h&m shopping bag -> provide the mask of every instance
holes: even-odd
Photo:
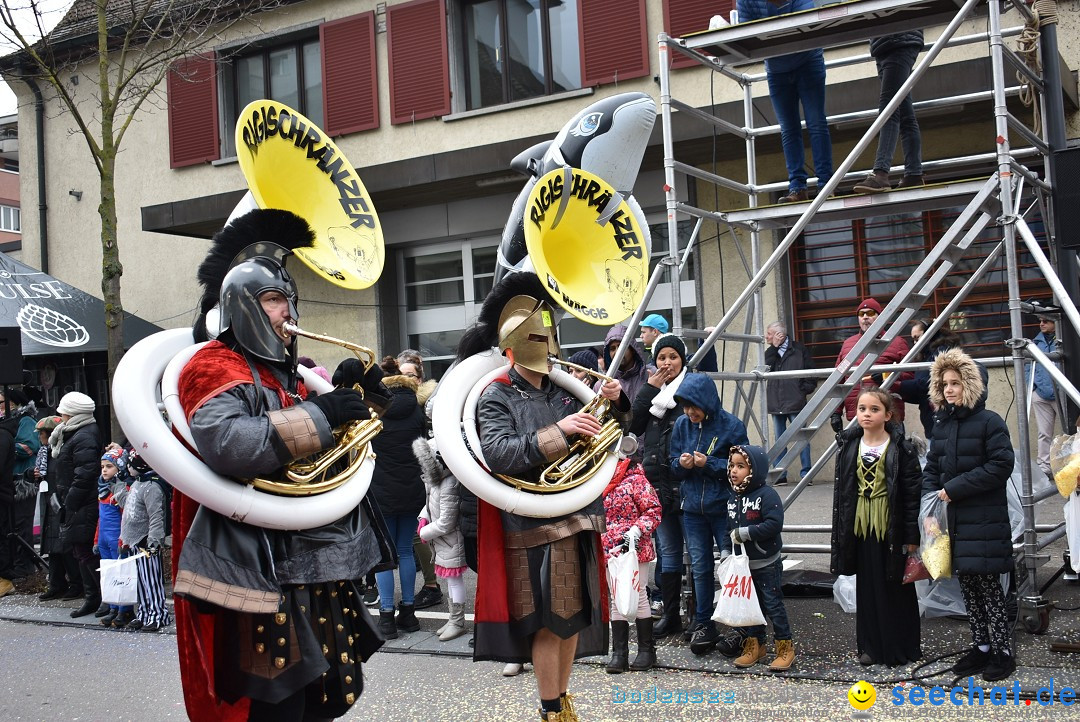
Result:
[[[119,605],[128,605],[135,604],[138,600],[138,584],[137,561],[141,556],[146,556],[145,551],[138,554],[117,560],[102,559],[100,569],[101,598],[104,603]]]
[[[718,576],[720,584],[719,597],[712,619],[731,627],[743,627],[764,625],[766,621],[759,606],[753,580],[750,572],[748,556],[744,552],[728,556],[720,566]],[[741,549],[742,545],[736,547]]]

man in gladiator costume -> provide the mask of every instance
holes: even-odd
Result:
[[[603,499],[599,497],[577,512],[542,520],[500,511],[481,501],[479,511],[479,576],[476,609],[475,659],[533,663],[541,702],[542,721],[576,722],[577,718],[567,691],[574,658],[607,653],[607,592],[602,574],[600,535],[604,529]],[[517,294],[502,306],[497,325],[498,346],[510,360],[510,368],[483,391],[478,403],[477,424],[482,450],[491,471],[536,481],[545,466],[565,455],[574,437],[595,435],[602,426],[594,416],[581,411],[581,401],[549,380],[550,358],[559,354],[553,309],[535,296]],[[604,384],[600,394],[613,402],[617,411],[628,412],[630,405],[617,380]],[[488,309],[495,303],[489,296]]]
[[[362,692],[361,665],[382,643],[354,585],[370,570],[393,560],[378,532],[382,521],[366,501],[326,526],[298,531],[264,529],[222,516],[178,493],[174,505],[174,550],[177,635],[186,707],[192,720],[328,720],[345,714]],[[319,396],[309,393],[297,375],[297,342],[282,326],[298,319],[298,288],[283,263],[294,248],[310,246],[315,238],[306,221],[284,210],[255,210],[229,224],[218,234],[198,276],[205,291],[195,329],[196,340],[204,340],[212,307],[218,305],[217,338],[198,351],[184,368],[179,381],[179,396],[200,458],[212,471],[246,485],[253,478],[280,478],[286,464],[334,446],[333,429],[349,421],[366,419],[387,396],[377,368],[360,381],[366,393],[343,387]]]

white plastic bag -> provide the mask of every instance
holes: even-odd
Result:
[[[718,573],[720,586],[717,604],[711,619],[720,622],[730,627],[744,627],[764,625],[766,621],[760,608],[749,566],[749,557],[744,553],[732,553],[721,563]],[[736,545],[736,549],[744,549],[744,545]]]
[[[1074,492],[1064,506],[1064,513],[1071,568],[1075,572],[1080,572],[1080,494]]]
[[[627,550],[617,556],[609,556],[607,563],[607,569],[608,581],[616,609],[628,621],[635,621],[637,617],[641,588],[640,572],[636,542],[632,540]]]
[[[844,613],[856,613],[856,575],[839,575],[833,585],[833,596],[834,600],[841,608]]]
[[[937,580],[923,580],[915,582],[916,590],[920,612],[923,617],[928,618],[947,616],[966,616],[967,614],[958,579],[952,577],[947,577]]]
[[[137,561],[140,557],[145,556],[145,551],[139,554],[116,560],[102,559],[100,569],[101,598],[104,603],[116,605],[128,605],[135,604],[138,600],[138,584]]]

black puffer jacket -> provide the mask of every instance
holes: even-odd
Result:
[[[924,47],[924,35],[922,30],[912,30],[906,32],[874,38],[870,43],[870,53],[876,59],[881,58],[896,49],[902,47]]]
[[[634,399],[632,407],[632,419],[628,430],[639,437],[642,455],[642,464],[646,477],[655,489],[661,502],[663,514],[677,513],[680,501],[680,482],[673,479],[669,461],[668,451],[671,432],[677,418],[683,414],[682,408],[677,404],[666,412],[662,418],[655,417],[650,411],[653,401],[660,389],[650,384],[643,384]]]
[[[1007,495],[1007,482],[1014,467],[1014,453],[1006,424],[999,415],[985,408],[987,372],[959,349],[952,349],[937,356],[931,368],[930,399],[938,408],[923,479],[923,494],[932,493],[944,488],[951,501],[947,506],[949,531],[952,540],[953,572],[963,574],[996,574],[1012,571],[1013,563]],[[954,405],[946,402],[943,393],[943,374],[954,369],[960,376],[963,390],[960,402]]]
[[[916,450],[904,436],[898,424],[889,427],[891,438],[885,454],[885,476],[888,498],[888,523],[885,540],[889,551],[889,562],[886,574],[889,581],[901,582],[906,561],[903,545],[917,545],[920,539],[918,517],[921,495],[922,472]],[[857,540],[854,533],[858,489],[857,468],[862,428],[855,424],[838,435],[839,450],[837,455],[833,505],[831,572],[840,575],[856,574]]]
[[[417,400],[415,380],[402,376],[390,376],[383,379],[391,394],[391,403],[381,418],[384,427],[371,443],[376,455],[376,460],[371,489],[383,515],[418,515],[425,502],[425,490],[421,475],[420,465],[412,449],[413,440],[426,437],[426,421],[423,411]]]
[[[60,546],[62,551],[70,551],[73,544],[93,544],[98,520],[97,480],[100,475],[100,459],[103,447],[98,427],[94,422],[64,435],[64,441],[57,456],[50,461],[50,476],[56,479],[62,506]],[[55,474],[51,469],[55,463]]]

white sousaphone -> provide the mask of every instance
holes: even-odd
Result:
[[[642,301],[647,279],[650,245],[649,228],[636,202],[619,194],[601,178],[580,169],[565,167],[548,172],[536,182],[523,213],[529,261],[550,295],[570,314],[591,324],[610,326],[628,318]],[[480,498],[505,511],[529,517],[548,518],[578,511],[597,498],[612,478],[618,459],[612,448],[621,436],[614,420],[606,422],[602,440],[588,448],[572,447],[567,456],[551,465],[541,477],[563,478],[558,483],[528,483],[491,473],[481,451],[476,424],[477,402],[484,389],[507,368],[508,360],[495,348],[460,360],[442,379],[432,407],[433,433],[442,458],[461,483]],[[551,381],[572,394],[589,407],[597,396],[590,387],[557,367],[550,372]]]
[[[313,528],[333,522],[358,505],[366,494],[374,467],[374,455],[367,442],[354,451],[348,477],[319,493],[307,493],[300,486],[282,496],[214,473],[188,447],[195,448],[178,396],[178,380],[183,366],[199,348],[188,328],[159,332],[140,341],[125,354],[117,368],[117,376],[126,382],[112,386],[117,418],[131,444],[165,480],[197,502],[229,518],[269,529],[294,530]],[[381,274],[384,257],[381,225],[364,186],[353,167],[329,137],[307,118],[280,103],[263,100],[250,103],[242,112],[236,128],[236,151],[250,190],[231,215],[229,221],[257,207],[289,210],[307,220],[317,236],[313,247],[295,252],[315,272],[335,284],[352,290],[370,287]],[[308,388],[324,394],[334,387],[301,365],[298,370]],[[295,329],[296,334],[351,347],[355,346]]]

